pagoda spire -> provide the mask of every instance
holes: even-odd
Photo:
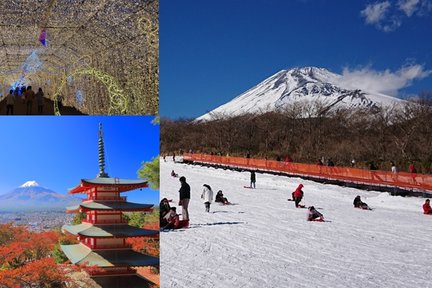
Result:
[[[105,171],[105,158],[104,147],[103,134],[102,123],[99,123],[99,138],[98,143],[99,167],[99,172],[97,176],[99,178],[107,178],[109,177],[107,173]]]

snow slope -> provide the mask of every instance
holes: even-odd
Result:
[[[161,161],[161,197],[171,198],[176,206],[178,200],[179,180],[170,176],[172,168],[181,176],[185,176],[191,187],[190,228],[161,233],[161,287],[382,287],[432,287],[432,280],[430,276],[432,243],[432,216],[423,215],[421,206],[425,199],[395,197],[385,193],[321,184],[305,180],[257,173],[257,189],[245,189],[243,185],[249,185],[250,172],[239,172]],[[306,222],[307,209],[296,209],[293,202],[286,200],[300,183],[304,183],[304,204],[318,207],[329,222]],[[200,197],[203,184],[209,184],[215,193],[220,189],[234,206],[211,205],[211,213],[206,213]],[[352,208],[352,201],[357,194],[375,210],[365,211]],[[181,214],[181,206],[177,211]]]
[[[398,103],[404,102],[404,100],[372,91],[364,91],[357,87],[353,87],[353,83],[347,83],[342,76],[331,72],[323,68],[311,67],[303,67],[280,71],[260,83],[254,87],[208,113],[201,116],[196,119],[198,121],[204,120],[205,121],[227,116],[231,117],[241,115],[247,113],[261,113],[283,109],[289,105],[296,103],[313,103],[318,101],[323,106],[323,110],[332,110],[340,108],[366,108],[377,109],[384,106],[391,106]]]

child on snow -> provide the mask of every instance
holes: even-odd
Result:
[[[171,175],[173,177],[178,177],[178,174],[173,171],[175,170],[172,170]]]
[[[170,229],[174,229],[179,228],[180,224],[180,221],[179,216],[176,212],[176,207],[171,207],[170,210],[163,218],[166,222],[167,224],[162,228]]]
[[[308,209],[308,216],[307,220],[310,221],[324,221],[324,219],[323,214],[322,214],[315,209],[314,206],[310,206]]]
[[[205,206],[206,213],[210,211],[210,205],[212,201],[213,197],[213,191],[212,191],[210,186],[206,184],[204,184],[203,193],[202,191],[201,198],[203,199]]]
[[[222,190],[219,190],[216,195],[215,200],[215,202],[219,202],[225,204],[223,205],[227,205],[230,204],[228,200],[224,196],[222,192]]]
[[[371,210],[368,205],[364,202],[362,202],[360,197],[361,196],[357,195],[354,200],[353,203],[354,207],[356,208],[360,208],[366,210]]]
[[[432,214],[432,209],[430,205],[430,199],[426,199],[424,204],[423,205],[424,214]]]

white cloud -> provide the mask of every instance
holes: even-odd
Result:
[[[371,69],[368,67],[355,70],[351,70],[348,68],[344,68],[339,84],[344,87],[350,89],[361,89],[365,91],[383,93],[389,95],[396,96],[399,90],[411,85],[412,81],[425,78],[432,74],[432,70],[425,70],[423,66],[418,64],[405,66],[393,72],[388,69],[384,71],[378,71]]]
[[[432,9],[432,3],[428,0],[399,0],[398,3],[399,10],[400,10],[406,14],[406,16],[410,17],[414,15],[419,16],[424,16],[428,14]]]
[[[418,4],[420,3],[420,0],[399,0],[398,3],[399,9],[403,11],[408,17],[411,17],[418,8]]]
[[[384,2],[372,4],[367,5],[365,9],[361,11],[361,15],[364,16],[367,24],[377,24],[384,20],[386,12],[387,12],[391,5],[389,1]]]
[[[411,17],[414,16],[426,16],[432,9],[432,4],[431,0],[398,0],[396,5],[392,5],[390,1],[378,2],[372,4],[368,4],[365,9],[360,12],[361,16],[364,17],[366,24],[373,25],[379,30],[386,32],[391,32],[398,28],[402,23],[401,19],[405,16]]]

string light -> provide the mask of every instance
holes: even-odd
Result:
[[[43,1],[21,0],[19,1],[0,1],[0,60],[0,79],[3,89],[17,81],[24,74],[21,65],[34,49],[38,47],[37,54],[43,65],[38,69],[25,72],[26,83],[44,89],[46,97],[56,101],[58,96],[62,94],[65,104],[75,106],[85,114],[139,114],[154,115],[158,113],[159,68],[158,64],[159,36],[159,25],[158,20],[159,0],[139,0],[61,1],[51,0]],[[50,41],[46,48],[38,41],[44,38],[43,31],[47,32]],[[77,101],[76,93],[79,89],[85,96],[83,101]],[[73,81],[65,84],[65,76],[72,76]],[[56,115],[61,114],[56,103],[55,107]],[[22,13],[23,17],[16,17]]]

